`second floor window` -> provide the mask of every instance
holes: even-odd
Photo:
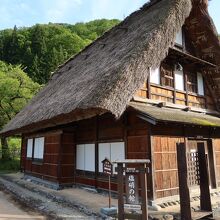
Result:
[[[184,77],[183,68],[180,64],[176,64],[178,65],[175,65],[175,71],[174,69],[175,79],[175,89],[182,91],[184,91]]]
[[[150,82],[156,84],[158,84],[159,86],[160,82],[160,68],[154,68],[156,69],[150,68]]]
[[[193,73],[188,72],[187,75],[187,87],[188,91],[193,93],[197,93],[197,75]]]
[[[201,73],[197,73],[197,77],[198,87],[198,94],[203,96],[205,94],[204,87],[204,81],[203,77]]]
[[[164,64],[161,67],[161,85],[163,86],[172,87],[173,89],[174,85],[174,80],[173,71],[172,67],[168,66],[170,65]]]
[[[205,92],[204,91],[204,81],[203,77],[201,73],[197,73],[196,70],[186,70],[181,64],[177,62],[175,65],[171,63],[163,62],[159,68],[154,69],[150,69],[150,81],[151,83],[166,87],[169,87],[170,89],[174,89],[174,88],[179,91],[184,91],[186,90],[186,88],[189,93],[195,93],[199,95],[204,96]]]
[[[176,35],[175,42],[176,46],[183,47],[184,45],[183,46],[184,42],[184,35],[183,28],[181,28],[181,29]]]

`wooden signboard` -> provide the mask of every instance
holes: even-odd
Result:
[[[147,179],[146,174],[148,169],[147,168],[147,164],[149,164],[151,160],[145,160],[137,159],[133,160],[125,159],[127,160],[119,161],[114,161],[117,165],[118,179],[118,220],[130,219],[134,219],[134,215],[136,220],[137,219],[148,220],[147,197]],[[125,208],[131,210],[138,210],[142,213],[125,213]],[[124,204],[124,173],[125,175],[126,200],[126,204]],[[138,179],[140,178],[141,200],[141,202],[139,202],[139,183]]]
[[[113,166],[111,162],[108,158],[106,158],[102,161],[103,165],[103,173],[107,175],[111,176],[113,172]]]
[[[111,176],[113,173],[113,165],[111,161],[107,158],[106,158],[102,161],[103,165],[103,173],[107,175],[108,175],[109,179],[108,177],[109,181],[109,208],[111,208]]]

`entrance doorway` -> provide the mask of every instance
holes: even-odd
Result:
[[[187,154],[188,172],[188,178],[190,187],[194,188],[199,185],[199,172],[198,153],[198,142],[203,143],[204,143],[206,159],[204,162],[206,165],[208,172],[209,186],[210,184],[211,188],[215,188],[217,187],[215,171],[215,164],[213,148],[211,139],[203,140],[188,139],[187,144],[186,152]]]

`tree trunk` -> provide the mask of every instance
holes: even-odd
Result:
[[[6,137],[2,137],[1,139],[2,153],[2,158],[3,160],[7,160],[10,159],[9,149],[7,139]]]

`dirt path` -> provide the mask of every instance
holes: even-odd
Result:
[[[4,204],[5,200],[7,201],[7,197],[4,197],[5,193],[10,192],[11,198],[17,198],[18,201],[26,207],[28,207],[32,210],[37,210],[44,215],[49,217],[43,219],[72,219],[78,219],[94,219],[93,217],[86,215],[83,213],[72,207],[69,207],[62,203],[54,201],[52,198],[48,198],[38,193],[16,184],[7,180],[3,179],[0,176],[0,188],[1,192],[0,196],[0,220],[5,219],[17,219],[15,218],[9,218],[6,216],[2,218],[1,217],[1,209],[2,211],[2,215],[14,214],[9,210],[13,209],[14,204],[8,201],[10,205],[10,206],[7,210],[7,204],[5,209],[2,204]],[[20,212],[20,215],[28,214],[23,210],[23,212]],[[37,219],[32,214],[31,219]],[[19,219],[26,219],[23,217]],[[2,205],[3,208],[1,208]]]
[[[36,213],[31,211],[24,207],[19,203],[13,200],[11,196],[1,191],[0,192],[0,220],[7,219],[7,220],[25,219],[30,220],[28,219],[35,220],[42,220],[47,219],[41,215],[39,215]]]

